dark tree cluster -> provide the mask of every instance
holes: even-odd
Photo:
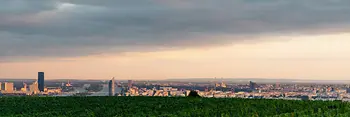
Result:
[[[190,91],[189,95],[186,97],[202,97],[195,91]]]
[[[127,96],[117,97],[105,96],[97,97],[83,96],[61,97],[43,97],[34,96],[32,97],[1,97],[0,100],[0,117],[53,117],[57,116],[72,117],[350,117],[350,104],[339,101],[309,101],[287,100],[252,99],[224,98],[195,98],[173,97],[149,97]],[[194,90],[189,96],[200,97]]]

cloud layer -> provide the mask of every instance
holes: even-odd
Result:
[[[76,56],[87,55],[96,53],[138,51],[151,50],[164,47],[176,47],[201,46],[224,43],[230,41],[237,41],[249,38],[238,38],[243,35],[248,36],[268,33],[317,32],[332,29],[349,29],[350,19],[350,0],[168,0],[104,0],[100,1],[92,0],[38,0],[34,1],[22,0],[0,0],[0,58],[22,56],[44,57],[57,56]],[[232,38],[219,38],[223,35],[232,35]]]

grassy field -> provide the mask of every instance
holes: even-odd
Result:
[[[0,97],[0,116],[11,116],[26,117],[30,116],[41,117],[59,116],[80,117],[133,117],[155,116],[168,117],[188,117],[192,116],[213,117],[292,117],[303,116],[307,117],[311,116],[320,117],[332,117],[336,116],[343,117],[349,117],[350,113],[349,104],[338,101],[303,101],[281,100],[252,99],[204,98],[165,97]]]

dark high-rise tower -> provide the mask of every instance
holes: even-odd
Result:
[[[114,76],[109,82],[109,87],[108,85],[109,91],[109,96],[114,96],[115,94],[115,85]]]
[[[39,91],[43,92],[44,90],[44,72],[38,72],[38,87]]]

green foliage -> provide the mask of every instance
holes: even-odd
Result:
[[[0,116],[21,117],[49,117],[53,116],[70,117],[141,117],[200,117],[280,117],[346,117],[350,116],[350,104],[337,101],[307,101],[285,100],[252,99],[213,98],[194,98],[172,97],[0,97]]]

